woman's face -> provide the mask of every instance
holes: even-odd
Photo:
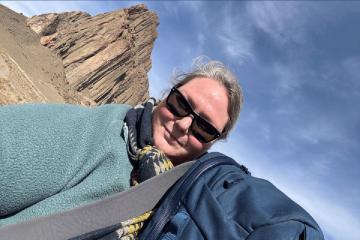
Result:
[[[196,138],[192,133],[190,129],[193,119],[191,115],[184,117],[177,117],[169,111],[165,99],[154,110],[152,119],[153,135],[154,145],[164,152],[172,161],[176,165],[191,160],[199,156],[209,149],[215,140],[208,143],[203,143]],[[215,80],[210,78],[199,77],[191,80],[187,83],[178,88],[181,93],[191,105],[194,111],[210,123],[221,133],[229,119],[228,112],[228,99],[227,92],[224,86],[219,83]]]

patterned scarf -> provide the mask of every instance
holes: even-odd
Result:
[[[129,110],[125,118],[124,131],[128,133],[127,149],[130,160],[134,168],[131,174],[131,185],[134,186],[148,179],[173,168],[173,164],[170,160],[164,153],[154,146],[152,146],[153,142],[152,137],[152,111],[156,101],[152,98],[143,105],[139,105]],[[102,240],[124,240],[137,239],[138,234],[144,225],[145,221],[152,217],[153,211],[149,211],[137,217],[120,223],[119,229],[99,239]]]

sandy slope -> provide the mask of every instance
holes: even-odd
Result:
[[[32,102],[65,102],[61,91],[66,88],[64,69],[61,60],[48,49],[42,46],[39,42],[39,37],[25,25],[26,17],[16,13],[0,5],[0,98],[0,104]]]

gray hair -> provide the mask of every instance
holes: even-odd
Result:
[[[188,73],[179,74],[173,79],[174,87],[179,87],[185,84],[195,78],[200,77],[204,77],[213,79],[217,81],[223,85],[227,91],[229,104],[228,107],[229,120],[225,126],[222,134],[219,139],[226,139],[230,131],[234,126],[239,116],[240,111],[243,103],[243,94],[240,86],[235,76],[222,62],[218,61],[212,61],[203,57],[199,57],[194,60],[193,70]]]

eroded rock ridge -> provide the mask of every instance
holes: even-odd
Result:
[[[148,10],[143,4],[128,8],[92,16],[87,13],[78,11],[62,13],[50,13],[26,18],[22,16],[22,21],[38,35],[38,42],[51,51],[53,55],[60,59],[64,76],[51,82],[66,102],[75,102],[88,105],[97,105],[114,102],[135,105],[149,98],[147,74],[151,67],[151,52],[157,35],[156,28],[158,24],[158,19],[156,14]],[[41,68],[41,65],[31,67]],[[59,67],[59,63],[55,64]]]

